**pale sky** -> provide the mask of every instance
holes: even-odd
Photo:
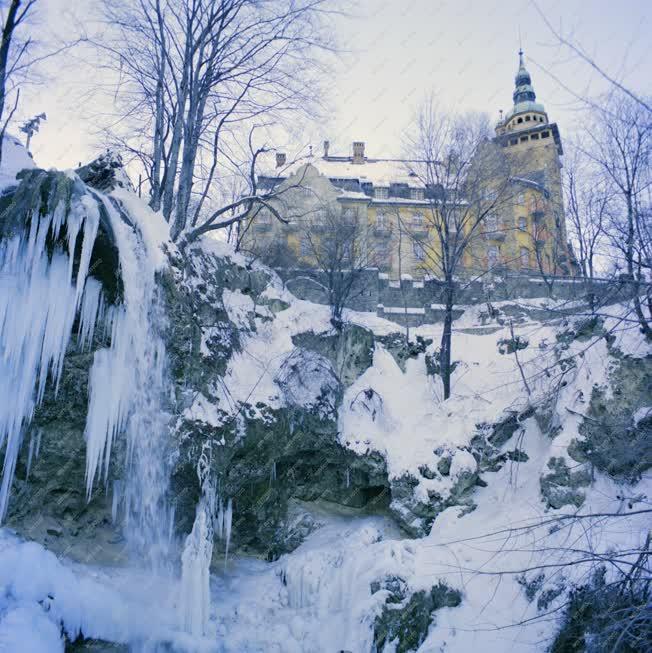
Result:
[[[444,105],[454,109],[486,111],[495,119],[499,109],[509,110],[518,60],[519,32],[538,100],[544,104],[551,119],[559,123],[562,139],[575,129],[580,119],[577,105],[559,83],[569,86],[581,93],[597,93],[605,87],[596,75],[553,45],[553,37],[538,14],[534,3],[528,0],[412,0],[406,3],[393,0],[358,0],[351,15],[337,19],[337,31],[342,46],[346,48],[327,83],[328,119],[301,128],[301,141],[311,142],[319,153],[324,138],[331,140],[331,152],[348,152],[352,140],[365,140],[369,156],[400,156],[403,133],[420,101],[432,91]],[[646,95],[652,93],[652,50],[649,46],[649,34],[652,29],[652,3],[640,0],[607,1],[542,0],[537,4],[553,24],[573,31],[576,39],[610,72]],[[91,79],[79,78],[80,66],[74,55],[63,55],[52,68],[48,82],[25,90],[22,117],[46,111],[49,119],[33,142],[34,157],[40,166],[68,167],[93,158],[101,146],[96,135],[98,120],[82,98],[92,82],[102,81],[101,73]],[[69,0],[42,0],[48,12],[44,20],[60,33],[73,34]],[[76,0],[74,10],[80,18],[96,0]]]

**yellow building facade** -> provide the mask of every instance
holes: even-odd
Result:
[[[326,140],[322,156],[311,156],[289,165],[283,153],[276,153],[275,168],[258,177],[262,190],[274,188],[274,207],[289,223],[283,225],[268,209],[257,207],[242,237],[242,247],[264,258],[277,267],[315,266],[315,243],[337,228],[336,215],[347,223],[357,223],[355,248],[359,259],[394,279],[406,274],[416,278],[439,275],[440,242],[435,225],[438,219],[437,196],[434,189],[423,182],[411,161],[367,157],[364,142],[354,142],[348,155],[332,155]],[[573,275],[572,256],[568,245],[562,199],[561,164],[562,146],[557,125],[550,122],[543,105],[538,103],[520,51],[512,109],[495,125],[495,137],[485,145],[493,160],[500,161],[495,177],[487,174],[487,188],[500,187],[505,198],[475,227],[458,274],[473,276],[511,272],[556,275]],[[464,202],[460,200],[460,211],[464,211]]]

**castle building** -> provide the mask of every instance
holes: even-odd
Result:
[[[333,226],[332,215],[338,214],[344,222],[354,220],[364,228],[365,250],[369,252],[368,267],[376,267],[394,280],[405,274],[418,278],[438,275],[432,255],[439,243],[432,217],[442,193],[416,173],[416,161],[374,158],[367,155],[364,142],[354,142],[348,155],[331,155],[329,142],[325,141],[322,156],[311,155],[289,164],[284,153],[276,152],[275,167],[258,176],[258,186],[264,192],[275,189],[274,207],[289,223],[284,225],[266,208],[256,207],[242,237],[242,247],[265,258],[275,267],[320,266],[315,259],[314,243]],[[530,274],[563,275],[573,274],[563,211],[561,176],[562,145],[557,125],[550,122],[543,105],[538,103],[521,51],[513,96],[513,108],[495,125],[495,136],[485,145],[503,164],[496,168],[501,178],[487,174],[487,191],[501,183],[510,187],[510,199],[485,217],[464,253],[462,270],[470,276],[490,272],[522,272]]]

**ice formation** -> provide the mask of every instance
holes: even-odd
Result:
[[[167,417],[165,410],[165,347],[159,335],[162,312],[158,307],[151,253],[139,232],[124,222],[114,199],[89,192],[74,177],[69,202],[51,192],[49,212],[32,211],[28,227],[0,242],[0,395],[9,399],[0,403],[0,448],[6,448],[0,489],[0,520],[5,516],[16,463],[25,432],[50,383],[56,393],[75,323],[79,350],[89,350],[95,331],[100,324],[110,331],[110,346],[96,351],[89,377],[89,401],[85,435],[87,443],[86,460],[87,494],[90,499],[94,483],[99,476],[107,483],[112,445],[117,434],[125,431],[127,444],[126,479],[122,500],[127,528],[133,542],[156,563],[167,556],[170,513],[165,504],[167,485],[166,451]],[[100,206],[109,220],[119,253],[121,273],[124,284],[124,302],[106,308],[101,283],[89,275],[89,265],[100,222]],[[38,453],[40,439],[30,439],[27,470]]]
[[[117,434],[125,432],[127,453],[123,503],[127,534],[139,552],[145,552],[154,566],[164,563],[169,555],[169,536],[171,513],[166,501],[169,473],[166,464],[167,450],[168,415],[165,410],[166,390],[166,363],[165,346],[159,334],[163,321],[163,312],[159,306],[154,276],[155,268],[151,265],[145,245],[136,231],[125,225],[113,200],[103,197],[102,201],[111,221],[117,241],[124,286],[124,302],[108,312],[112,330],[111,347],[96,351],[90,374],[89,408],[85,434],[87,445],[86,465],[87,493],[90,497],[96,477],[100,474],[107,483],[112,445]]]
[[[0,495],[0,521],[5,517],[17,458],[25,429],[29,424],[36,408],[43,400],[48,378],[57,390],[75,319],[79,317],[79,328],[83,343],[87,342],[101,305],[101,295],[96,281],[87,278],[92,249],[99,225],[99,207],[87,196],[73,195],[68,214],[63,199],[48,214],[40,215],[36,210],[32,213],[29,229],[3,240],[0,244],[0,395],[8,399],[0,403],[0,447],[6,444]],[[51,242],[58,243],[65,223],[66,247],[57,244],[52,252],[48,251]],[[81,246],[76,274],[74,270],[75,254],[81,239]]]
[[[210,612],[210,565],[213,549],[213,539],[212,518],[209,502],[202,499],[197,506],[195,520],[191,533],[186,537],[184,549],[181,558],[182,569],[181,584],[180,611],[184,630],[195,636],[206,636]]]

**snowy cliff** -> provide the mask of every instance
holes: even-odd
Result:
[[[613,569],[597,580],[599,557],[617,550],[619,564],[628,564],[644,546],[649,526],[652,348],[627,318],[627,306],[614,305],[593,316],[578,304],[575,318],[562,317],[552,299],[468,307],[454,325],[453,397],[443,402],[438,371],[439,324],[411,328],[409,342],[400,326],[367,313],[347,312],[344,328],[334,331],[327,307],[296,299],[272,271],[252,262],[220,241],[205,240],[179,252],[168,239],[167,225],[129,190],[116,159],[105,157],[75,172],[28,170],[6,169],[0,222],[0,445],[4,459],[0,504],[6,527],[0,531],[0,651],[98,650],[90,640],[121,644],[136,650],[351,653],[426,651],[545,651],[576,625],[571,616],[578,589],[608,582]]]

